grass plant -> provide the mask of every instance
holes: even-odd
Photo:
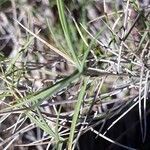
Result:
[[[149,6],[143,6],[137,1],[132,1],[128,0],[122,3],[123,7],[120,11],[117,6],[113,2],[108,2],[104,0],[100,3],[95,1],[74,1],[54,0],[50,1],[6,0],[0,0],[0,7],[4,9],[0,13],[0,69],[1,73],[0,78],[0,127],[0,149],[8,150],[17,148],[20,150],[27,150],[30,148],[41,150],[57,149],[59,150],[66,149],[68,150],[79,149],[79,140],[82,135],[89,131],[117,146],[127,149],[137,149],[118,142],[117,140],[107,137],[107,133],[121,120],[138,105],[139,114],[139,119],[141,130],[141,135],[143,142],[147,139],[147,116],[149,108],[146,105],[149,98],[149,65],[150,25]],[[104,128],[106,122],[116,116],[118,117],[108,126]],[[95,129],[100,123],[102,124],[99,132]],[[105,108],[110,105],[112,108]],[[96,10],[101,12],[96,14]],[[8,56],[5,55],[10,52]]]

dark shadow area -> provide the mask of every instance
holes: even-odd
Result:
[[[107,132],[106,136],[115,141],[119,142],[119,143],[135,149],[142,150],[149,150],[150,148],[150,127],[149,129],[150,123],[150,109],[149,111],[150,106],[147,101],[147,121],[146,138],[144,142],[142,142],[141,129],[140,127],[139,116],[138,106],[137,106],[133,109],[127,114],[126,114],[124,118],[119,121]],[[124,148],[117,146],[116,145],[109,142],[100,137],[99,137],[94,133],[90,131],[86,132],[88,133],[83,134],[80,138],[79,142],[79,146],[81,150],[123,150]],[[107,121],[101,133],[105,133],[103,132],[111,125],[114,120],[120,116],[116,116],[111,119],[107,120]],[[97,132],[101,128],[102,124],[101,124],[94,128]]]

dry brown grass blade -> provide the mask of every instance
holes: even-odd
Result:
[[[31,31],[18,21],[16,20],[15,20],[19,25],[33,36],[36,38],[48,47],[55,52],[64,58],[68,61],[72,63],[73,64],[75,64],[73,60],[67,55],[62,52],[55,47],[50,44],[37,35]]]

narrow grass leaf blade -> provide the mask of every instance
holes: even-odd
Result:
[[[73,43],[72,42],[71,33],[69,31],[68,25],[65,17],[64,8],[64,4],[63,0],[57,0],[57,4],[59,16],[62,27],[65,37],[68,47],[73,58],[79,71],[80,71],[80,62],[76,55],[76,53],[74,49]]]
[[[72,149],[73,140],[75,132],[76,124],[77,124],[78,116],[80,111],[81,105],[83,101],[84,97],[87,84],[87,80],[85,80],[78,97],[78,102],[76,104],[74,113],[71,126],[70,133],[68,141],[68,150],[72,150],[71,147]]]
[[[67,86],[76,79],[80,77],[81,74],[78,72],[76,72],[74,73],[70,76],[66,78],[61,81],[57,82],[56,84],[41,91],[37,93],[27,96],[22,99],[21,100],[24,100],[22,102],[15,104],[14,105],[7,108],[1,111],[1,112],[6,110],[10,110],[16,107],[22,107],[22,106],[27,104],[28,103],[33,103],[35,104],[36,102],[36,106],[41,104],[45,99],[46,98],[49,96],[50,97],[54,94],[58,92],[60,90],[66,87]],[[19,98],[18,103],[20,100],[20,99]],[[34,106],[35,108],[35,105]]]

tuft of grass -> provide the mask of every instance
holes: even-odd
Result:
[[[147,105],[148,96],[150,91],[149,86],[149,51],[150,35],[149,33],[150,27],[148,7],[143,11],[138,1],[125,1],[122,9],[120,10],[116,7],[115,3],[104,1],[101,3],[94,1],[84,1],[80,2],[59,0],[53,1],[16,1],[0,0],[0,7],[7,2],[9,3],[0,14],[0,44],[0,80],[0,123],[2,127],[0,138],[0,149],[18,148],[20,150],[27,146],[27,150],[32,145],[34,149],[47,150],[51,148],[60,150],[65,148],[71,150],[80,147],[79,141],[81,136],[90,131],[113,144],[128,149],[135,149],[119,142],[119,140],[130,128],[130,123],[123,125],[129,127],[124,132],[115,139],[107,138],[107,133],[115,127],[124,117],[138,106],[139,120],[143,143],[146,139],[147,129],[147,116],[149,108]],[[115,115],[116,119],[111,122],[110,126],[106,126],[106,121],[111,120]],[[95,127],[100,128],[100,132],[96,131]],[[118,126],[118,130],[123,127]],[[10,50],[11,48],[11,53],[7,54]]]

